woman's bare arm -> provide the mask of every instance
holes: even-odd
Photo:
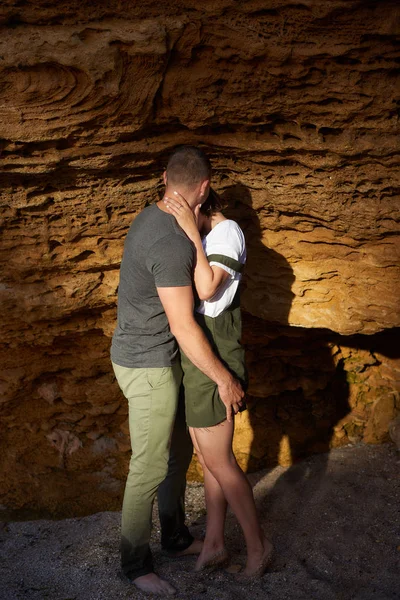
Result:
[[[218,289],[230,276],[228,272],[222,268],[216,265],[210,266],[206,255],[203,248],[200,234],[198,230],[197,221],[200,205],[196,208],[194,214],[189,206],[183,196],[176,192],[174,198],[166,197],[164,200],[169,213],[174,215],[178,223],[195,246],[196,252],[196,259],[194,273],[194,280],[198,296],[202,300],[208,300],[213,297]]]

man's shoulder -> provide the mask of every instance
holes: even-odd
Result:
[[[134,219],[131,224],[128,234],[129,237],[139,240],[141,244],[147,247],[167,236],[174,235],[184,235],[182,230],[178,227],[174,218],[158,208],[155,203],[144,208]]]
[[[175,234],[183,237],[187,239],[182,229],[178,225],[174,217],[160,209],[156,203],[145,207],[135,218],[132,223],[131,227],[151,228],[152,234],[151,238],[161,238],[166,236]]]
[[[176,254],[176,258],[180,258],[184,256],[192,257],[194,253],[193,246],[191,242],[183,232],[175,231],[168,231],[154,240],[149,250],[152,255],[157,254],[162,258],[165,256],[171,257],[171,253]]]
[[[130,229],[134,229],[138,227],[138,225],[143,225],[156,219],[157,215],[156,211],[154,209],[156,205],[148,205],[139,212],[134,218],[131,224]]]

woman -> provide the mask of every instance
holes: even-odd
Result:
[[[247,560],[243,575],[251,577],[262,576],[271,557],[272,545],[264,535],[258,520],[251,486],[236,461],[232,448],[234,421],[229,422],[226,418],[226,409],[219,397],[217,385],[193,365],[182,353],[183,380],[185,391],[186,417],[195,450],[204,472],[204,481],[207,512],[207,526],[203,548],[196,563],[195,570],[226,563],[229,557],[224,542],[224,526],[228,503],[241,525],[247,546]],[[240,344],[241,324],[238,290],[241,274],[246,258],[246,252],[243,232],[234,221],[226,219],[221,212],[221,204],[216,193],[210,190],[207,201],[193,213],[183,197],[175,191],[174,198],[164,198],[166,206],[195,246],[196,256],[194,279],[199,302],[195,310],[196,317],[217,356],[244,385],[246,379],[243,349]]]

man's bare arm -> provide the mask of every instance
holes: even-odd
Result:
[[[177,340],[180,347],[193,364],[197,367],[218,385],[220,397],[226,407],[228,421],[232,420],[232,410],[235,415],[239,409],[239,403],[243,397],[244,393],[239,382],[234,378],[212,351],[207,339],[203,332],[195,320],[193,314],[193,294],[191,286],[171,287],[156,288],[168,319],[171,331]]]

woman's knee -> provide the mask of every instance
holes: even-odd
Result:
[[[213,474],[216,479],[218,479],[226,473],[227,474],[230,472],[236,471],[238,467],[236,460],[233,454],[233,452],[225,457],[217,456],[210,455],[210,456],[203,457],[204,462],[208,470]]]

